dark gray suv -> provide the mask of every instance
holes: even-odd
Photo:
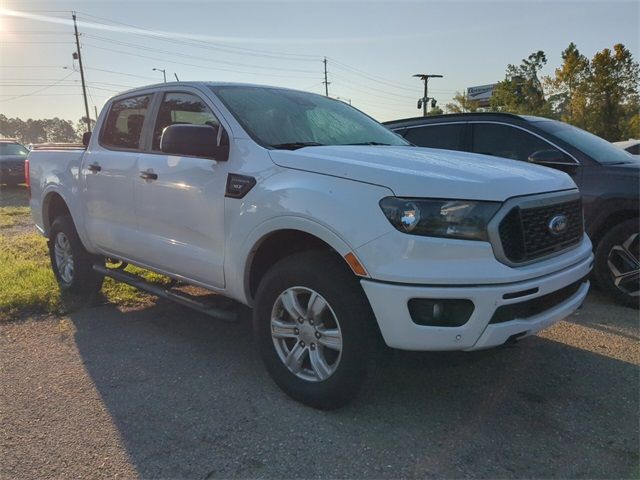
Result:
[[[7,139],[0,139],[0,184],[13,185],[24,183],[25,179],[25,160],[29,151],[22,145],[15,140]]]
[[[386,126],[417,146],[473,152],[534,163],[561,170],[569,174],[578,186],[582,194],[586,230],[593,243],[596,257],[594,271],[596,282],[603,288],[611,292],[621,303],[638,308],[640,298],[640,244],[639,225],[640,161],[601,138],[565,123],[544,118],[501,113],[467,113],[422,117],[386,122]]]

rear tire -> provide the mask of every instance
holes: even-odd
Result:
[[[254,331],[265,366],[277,385],[292,398],[312,407],[322,409],[334,409],[343,406],[355,397],[373,365],[377,351],[378,336],[372,311],[357,279],[340,259],[328,252],[312,251],[292,255],[276,263],[264,276],[257,291],[254,312]]]
[[[67,215],[56,217],[51,226],[48,244],[52,268],[57,281],[62,291],[88,295],[92,295],[98,292],[101,288],[105,276],[93,271],[93,263],[105,262],[103,258],[89,253],[84,247],[78,235],[71,217]]]
[[[639,291],[640,281],[640,239],[638,219],[631,219],[615,226],[606,234],[598,244],[595,255],[594,273],[598,285],[612,295],[621,304],[638,309],[640,301]]]

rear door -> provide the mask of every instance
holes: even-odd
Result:
[[[405,139],[418,146],[451,150],[468,151],[469,147],[469,136],[467,123],[463,122],[432,124],[408,128],[404,136]]]
[[[144,126],[148,119],[153,94],[133,96],[113,101],[99,133],[98,142],[92,142],[92,147],[84,156],[81,173],[84,179],[85,223],[90,241],[104,253],[131,259],[138,258],[139,239],[134,208],[134,181],[137,177],[137,161],[143,136]]]
[[[145,255],[145,263],[169,273],[181,276],[210,286],[224,288],[224,246],[225,230],[224,209],[225,189],[229,162],[190,156],[171,155],[160,152],[160,141],[163,129],[171,124],[187,124],[210,125],[218,130],[218,139],[222,137],[222,127],[210,104],[196,90],[184,87],[179,90],[168,90],[159,94],[159,104],[150,129],[151,135],[145,152],[140,155],[135,180],[135,212],[138,228],[148,247]]]

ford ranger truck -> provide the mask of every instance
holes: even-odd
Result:
[[[86,149],[36,149],[27,157],[32,216],[38,229],[48,238],[52,268],[62,291],[95,294],[116,261],[133,264],[209,290],[252,307],[256,341],[269,374],[288,395],[308,405],[325,409],[339,407],[354,397],[367,374],[381,339],[390,348],[425,351],[486,349],[531,335],[570,315],[583,303],[589,287],[587,277],[592,265],[591,243],[584,233],[580,195],[570,176],[550,168],[474,154],[415,147],[350,105],[323,96],[287,89],[243,84],[176,82],[134,89],[108,100],[92,134],[85,134]]]

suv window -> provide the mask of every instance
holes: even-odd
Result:
[[[542,139],[532,134],[515,127],[509,125],[486,123],[475,123],[473,126],[473,152],[517,160],[526,161],[532,153],[542,150],[556,149],[550,144]],[[567,156],[567,160],[571,161],[570,157]]]
[[[145,95],[117,101],[112,104],[100,136],[100,143],[106,146],[111,147],[127,149],[138,149],[143,126],[150,101],[151,96]]]
[[[186,93],[166,93],[161,103],[155,125],[153,137],[152,149],[156,151],[160,151],[160,141],[163,130],[168,126],[175,124],[185,124],[208,125],[214,128],[219,132],[220,123],[213,113],[201,99],[194,95]]]
[[[2,142],[0,145],[0,156],[27,156],[28,152],[26,148],[16,143],[6,143]]]
[[[636,144],[626,148],[626,151],[631,154],[636,155],[640,154],[640,144]]]
[[[463,141],[466,123],[451,124],[431,125],[408,129],[404,138],[418,146],[443,149],[456,150],[464,150]]]

